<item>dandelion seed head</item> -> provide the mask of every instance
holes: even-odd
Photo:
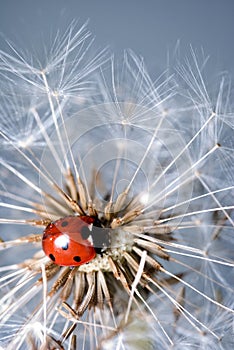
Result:
[[[233,167],[233,142],[230,136],[234,126],[225,116],[227,108],[222,106],[225,85],[220,85],[215,104],[210,98],[197,61],[192,50],[192,61],[195,66],[179,64],[176,74],[163,74],[154,82],[146,70],[143,59],[127,50],[121,59],[107,59],[104,52],[86,60],[88,50],[92,41],[84,26],[75,33],[73,24],[64,35],[56,36],[54,43],[42,61],[27,59],[11,45],[14,55],[0,52],[2,80],[8,83],[1,94],[1,142],[4,151],[1,164],[2,178],[0,191],[3,211],[0,221],[7,233],[0,243],[1,251],[11,249],[10,262],[0,267],[0,283],[2,294],[0,305],[0,323],[5,326],[2,344],[21,350],[28,344],[33,348],[76,349],[76,340],[85,349],[104,349],[110,347],[118,349],[147,348],[171,349],[181,347],[217,345],[223,336],[229,335],[233,308],[227,297],[233,293]],[[54,241],[55,246],[68,255],[71,241],[77,248],[77,265],[69,263],[57,263],[54,255],[44,249],[43,242],[49,229],[66,224]],[[93,250],[91,260],[80,261],[84,241]],[[21,311],[24,316],[8,336],[7,331]],[[82,237],[81,218],[87,221]],[[211,322],[214,314],[219,315],[219,323]],[[20,98],[15,94],[21,85]],[[227,320],[226,329],[222,324],[223,319]],[[18,253],[25,253],[21,260]]]

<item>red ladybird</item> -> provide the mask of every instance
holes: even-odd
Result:
[[[93,225],[95,220],[93,217],[85,216],[68,216],[70,217],[65,217],[49,224],[44,231],[42,242],[42,246],[45,253],[55,264],[62,266],[78,266],[86,263],[92,260],[96,256],[96,252],[92,242],[92,238],[91,234]]]

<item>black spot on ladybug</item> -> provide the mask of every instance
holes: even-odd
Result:
[[[55,258],[53,254],[49,254],[49,258],[54,262],[55,262]]]
[[[74,261],[79,262],[81,261],[81,258],[78,256],[74,256],[73,259]]]
[[[83,226],[81,229],[80,235],[81,234],[83,240],[87,240],[90,235],[91,232],[87,226]]]
[[[62,227],[66,227],[68,225],[68,221],[63,221],[61,224]]]

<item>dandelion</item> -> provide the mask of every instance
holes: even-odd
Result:
[[[108,59],[104,50],[93,58],[88,57],[89,35],[84,26],[76,33],[73,24],[64,35],[57,36],[45,60],[40,62],[22,55],[10,43],[11,54],[1,52],[1,178],[1,263],[0,272],[1,298],[0,305],[1,347],[8,349],[145,349],[210,348],[229,349],[233,342],[233,303],[231,299],[233,290],[233,118],[229,98],[229,85],[222,79],[216,95],[210,97],[197,59],[192,51],[191,61],[179,64],[173,74],[166,72],[153,81],[147,72],[143,60],[130,51],[125,52],[122,60]]]

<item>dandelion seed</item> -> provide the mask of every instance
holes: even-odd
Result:
[[[215,99],[211,100],[193,51],[191,60],[187,67],[181,65],[176,69],[180,76],[163,74],[154,83],[147,72],[143,60],[130,51],[125,52],[122,62],[113,58],[107,60],[104,51],[83,63],[90,45],[89,34],[83,26],[76,34],[73,24],[63,36],[57,36],[45,61],[38,66],[23,56],[11,44],[12,54],[0,52],[2,84],[0,115],[1,121],[1,219],[1,262],[0,273],[1,299],[0,304],[1,346],[7,349],[108,349],[133,349],[209,348],[208,344],[227,349],[233,344],[232,337],[233,304],[230,300],[233,293],[233,166],[232,113],[229,109],[223,79]],[[212,322],[212,315],[217,315],[216,322]]]

